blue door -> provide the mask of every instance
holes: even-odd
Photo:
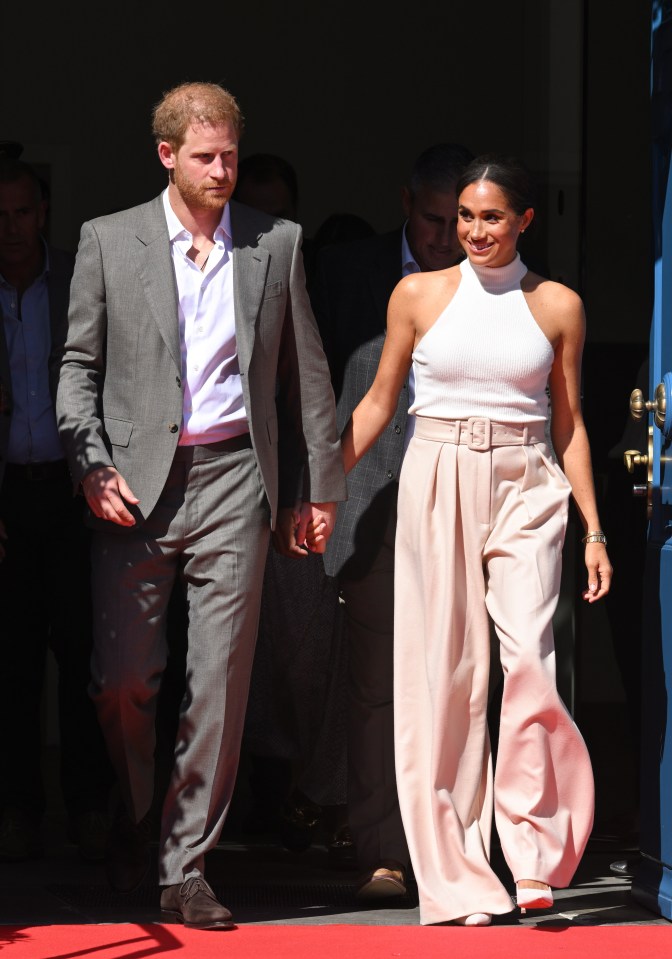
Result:
[[[633,896],[648,908],[672,920],[672,446],[672,163],[672,2],[668,0],[652,0],[651,65],[654,263],[654,302],[649,351],[649,398],[635,397],[631,402],[634,414],[647,412],[649,423],[649,447],[636,460],[647,467],[648,521],[647,556],[645,565],[642,682],[642,756],[640,810],[640,859],[632,885]],[[627,589],[627,583],[615,583],[616,588]]]

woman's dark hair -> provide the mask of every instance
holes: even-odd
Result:
[[[466,187],[478,181],[485,180],[493,183],[501,189],[515,213],[520,216],[529,208],[535,208],[537,201],[537,190],[534,178],[522,162],[514,157],[497,154],[486,154],[475,158],[466,168],[456,183],[456,191],[458,197]]]

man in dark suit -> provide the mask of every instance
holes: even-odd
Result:
[[[41,702],[47,648],[51,647],[58,665],[58,694],[61,782],[71,835],[86,858],[102,858],[105,849],[107,801],[112,776],[97,719],[87,691],[92,637],[89,573],[89,537],[83,522],[83,503],[72,498],[68,471],[57,430],[49,368],[64,336],[74,255],[47,245],[42,236],[46,209],[41,182],[30,166],[15,158],[0,159],[0,303],[2,318],[0,333],[0,525],[5,527],[4,558],[0,564],[0,612],[3,641],[0,675],[1,782],[0,859],[12,862],[36,857],[43,852],[41,823],[45,808],[42,762]]]
[[[300,227],[233,202],[242,119],[235,97],[214,83],[186,83],[168,92],[154,110],[153,127],[159,158],[168,175],[167,191],[148,203],[83,225],[71,291],[68,337],[58,387],[59,426],[76,488],[82,488],[92,514],[94,611],[93,694],[118,779],[122,801],[108,861],[108,876],[116,889],[127,892],[140,885],[148,869],[147,820],[153,797],[156,701],[166,661],[166,607],[176,578],[184,585],[189,616],[186,679],[175,746],[174,768],[163,805],[159,857],[162,910],[194,928],[232,929],[233,919],[204,880],[205,854],[216,845],[228,810],[237,770],[269,535],[277,523],[285,553],[302,558],[307,523],[317,521],[326,540],[334,523],[335,503],[346,495],[330,375],[305,288]]]
[[[357,894],[362,899],[404,895],[409,862],[395,783],[392,696],[394,552],[398,479],[405,447],[413,428],[407,413],[412,399],[412,381],[402,388],[395,417],[381,437],[348,476],[348,500],[339,506],[336,527],[324,557],[327,574],[337,576],[345,606],[349,666],[348,755],[348,820],[364,875]],[[428,148],[418,158],[401,196],[406,219],[402,228],[385,235],[326,248],[318,259],[313,303],[329,363],[336,394],[338,427],[342,430],[353,411],[373,382],[385,339],[387,304],[396,283],[410,272],[444,269],[456,264],[462,256],[455,229],[457,218],[456,180],[473,155],[463,146],[441,143]]]

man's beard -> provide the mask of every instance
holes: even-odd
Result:
[[[214,193],[203,184],[195,185],[181,170],[177,164],[174,169],[174,183],[182,199],[187,206],[211,210],[222,210],[228,201],[230,192],[223,193],[219,192]]]

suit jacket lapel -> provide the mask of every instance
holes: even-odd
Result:
[[[234,299],[236,334],[239,367],[242,372],[247,372],[251,359],[254,345],[256,320],[264,293],[270,253],[266,249],[258,244],[262,236],[250,221],[244,208],[231,201],[231,219],[233,239]]]
[[[166,345],[179,371],[181,370],[181,353],[179,332],[177,291],[162,197],[160,196],[146,205],[145,223],[137,230],[138,252],[138,270],[150,308]]]

